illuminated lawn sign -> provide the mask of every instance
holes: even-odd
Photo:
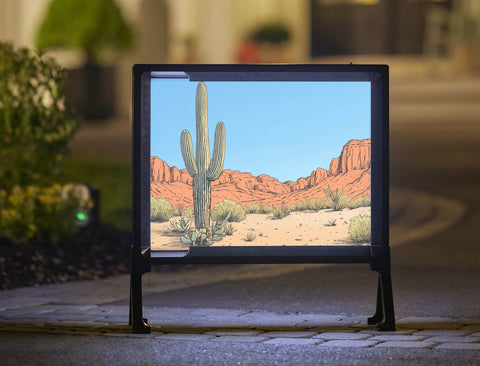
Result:
[[[142,316],[142,300],[141,279],[154,263],[366,263],[379,274],[376,314],[367,321],[383,330],[395,329],[390,269],[388,218],[388,67],[379,65],[137,65],[133,69],[134,187],[134,241],[132,250],[131,303],[130,321],[135,332],[148,332],[150,328]]]

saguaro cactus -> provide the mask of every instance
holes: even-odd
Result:
[[[210,153],[208,132],[207,109],[207,90],[204,82],[200,82],[197,87],[196,92],[196,155],[194,158],[192,141],[190,133],[186,129],[182,131],[180,140],[182,155],[188,172],[193,178],[193,193],[194,205],[195,227],[198,229],[207,229],[210,225],[211,203],[211,181],[218,179],[223,169],[225,153],[225,127],[223,122],[218,122],[215,131],[213,154],[212,160],[210,157]]]

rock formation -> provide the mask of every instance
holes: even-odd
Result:
[[[329,170],[318,168],[307,177],[302,177],[294,181],[281,182],[277,179],[265,174],[254,176],[250,173],[228,170],[224,170],[218,179],[212,183],[212,205],[224,199],[231,199],[245,206],[252,204],[268,204],[277,206],[283,203],[291,204],[315,197],[325,198],[323,189],[329,186],[333,189],[343,188],[344,194],[354,198],[370,195],[370,153],[371,139],[364,140],[351,140],[345,144],[339,156],[331,160]],[[151,197],[164,198],[171,202],[175,207],[193,207],[192,178],[185,169],[180,170],[176,167],[172,167],[157,157],[151,157]]]

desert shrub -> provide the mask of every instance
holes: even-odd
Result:
[[[353,218],[350,223],[349,229],[349,233],[351,237],[354,242],[363,243],[371,241],[371,217],[366,215],[360,215]]]
[[[254,204],[252,204],[248,206],[247,205],[246,210],[245,208],[247,214],[253,214],[262,213],[262,210],[260,205]]]
[[[348,204],[348,208],[353,209],[361,207],[370,207],[371,205],[371,200],[369,196],[364,196],[350,201]]]
[[[78,120],[72,116],[65,102],[63,91],[66,80],[66,73],[53,59],[42,57],[27,49],[15,49],[10,44],[0,43],[0,174],[2,178],[2,188],[9,191],[15,186],[25,187],[29,185],[51,185],[59,175],[62,162],[67,152],[67,143],[75,132],[78,126]]]
[[[245,241],[249,241],[249,242],[254,240],[256,237],[257,236],[253,229],[251,230],[249,230],[244,239]]]
[[[164,199],[160,198],[155,198],[151,197],[151,209],[150,207],[151,214],[151,221],[156,222],[164,222],[169,221],[174,214],[174,209],[171,203]]]
[[[336,226],[336,219],[329,219],[327,223],[323,226],[330,226],[328,227],[335,226]]]
[[[180,213],[180,217],[181,216],[185,218],[193,218],[194,214],[194,210],[192,208],[189,207],[181,209]]]
[[[233,235],[233,234],[236,230],[233,225],[233,224],[230,223],[228,224],[224,227],[224,234],[229,236]]]
[[[180,237],[180,241],[184,244],[195,246],[209,246],[217,242],[222,240],[224,236],[224,229],[227,223],[229,216],[228,214],[225,219],[216,222],[211,226],[206,228],[198,229],[197,228],[189,229],[185,234]]]
[[[226,199],[220,202],[219,202],[214,206],[212,210],[211,215],[212,220],[217,222],[225,219],[230,212],[230,216],[227,221],[234,222],[238,222],[244,220],[246,216],[246,212],[244,208],[239,204],[231,200]]]
[[[77,213],[86,213],[93,205],[88,189],[84,186],[69,184],[63,185],[55,184],[49,187],[30,186],[23,188],[16,186],[9,192],[0,189],[0,236],[8,239],[15,243],[24,242],[31,239],[39,241],[48,241],[54,243],[63,237],[70,237],[79,229]]]
[[[334,211],[338,211],[348,207],[351,200],[351,198],[347,196],[343,195],[343,188],[339,189],[338,187],[334,192],[328,185],[328,188],[324,189],[324,191],[327,197],[326,203],[326,207],[333,209]]]
[[[171,230],[181,233],[186,233],[190,228],[191,224],[193,220],[193,217],[187,217],[183,216],[176,220],[172,219],[170,222],[170,226]]]
[[[307,207],[309,210],[318,211],[327,207],[327,205],[326,201],[318,197],[316,197],[309,199],[306,203]]]
[[[281,219],[289,215],[290,211],[289,207],[285,204],[284,203],[278,208],[274,208],[273,210],[273,214],[276,219]]]
[[[303,211],[308,209],[308,207],[306,201],[300,201],[296,203],[291,205],[290,208],[291,211]]]
[[[269,205],[263,205],[259,208],[261,209],[260,213],[264,214],[268,214],[272,213],[274,209],[273,206]]]

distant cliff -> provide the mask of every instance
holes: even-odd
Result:
[[[302,177],[294,181],[280,182],[275,178],[265,174],[254,176],[250,173],[228,170],[224,170],[218,180],[212,182],[212,205],[224,199],[231,199],[245,206],[252,204],[268,204],[277,206],[283,203],[291,204],[315,197],[325,198],[323,189],[329,186],[333,189],[343,188],[344,194],[356,198],[370,194],[370,173],[371,139],[364,140],[351,140],[345,144],[339,156],[331,160],[329,170],[318,168],[307,177]],[[184,168],[180,170],[176,167],[172,167],[157,157],[151,157],[151,197],[168,199],[175,207],[181,206],[190,208],[193,204],[192,178]]]

